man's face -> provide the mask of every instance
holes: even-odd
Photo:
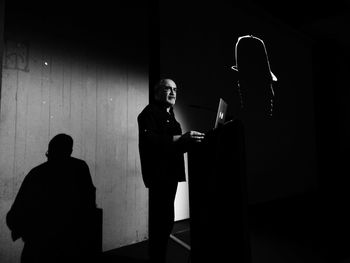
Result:
[[[171,80],[167,80],[162,84],[164,85],[160,86],[156,94],[156,100],[157,100],[164,103],[167,106],[174,106],[176,101],[177,89],[175,82]]]

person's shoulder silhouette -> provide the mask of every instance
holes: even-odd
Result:
[[[11,231],[13,240],[22,238],[25,244],[21,257],[30,262],[55,262],[80,253],[80,248],[84,248],[84,240],[87,233],[87,224],[92,217],[96,207],[95,196],[95,190],[90,173],[89,168],[85,161],[75,158],[71,156],[73,148],[73,140],[71,136],[64,134],[57,134],[49,143],[48,150],[46,154],[48,160],[32,169],[25,178],[21,186],[14,202],[10,210],[7,215],[7,224]]]

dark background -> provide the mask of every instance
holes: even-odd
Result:
[[[295,185],[296,192],[318,188],[327,192],[343,193],[345,199],[348,182],[346,174],[348,152],[350,139],[347,132],[350,128],[347,119],[349,117],[347,76],[350,39],[347,33],[349,4],[345,1],[333,1],[329,3],[306,4],[302,1],[277,3],[271,1],[220,1],[215,4],[206,4],[195,1],[191,3],[164,1],[130,1],[123,3],[68,1],[55,2],[37,1],[30,3],[26,1],[6,1],[4,38],[18,38],[22,40],[35,35],[53,44],[70,40],[70,47],[75,46],[95,52],[97,59],[105,53],[109,54],[118,53],[126,47],[131,50],[139,44],[138,39],[147,40],[140,45],[148,45],[149,54],[135,53],[135,57],[129,56],[123,59],[137,63],[149,61],[150,85],[160,76],[174,77],[178,82],[180,89],[179,110],[187,116],[187,128],[207,130],[212,126],[219,96],[224,97],[229,103],[230,117],[236,117],[238,110],[237,92],[235,85],[237,78],[228,68],[235,63],[233,54],[234,46],[238,36],[251,33],[256,35],[264,40],[268,51],[272,70],[279,79],[276,89],[277,96],[275,117],[279,122],[284,122],[293,133],[293,140],[300,140],[299,147],[304,146],[309,155],[315,155],[315,165],[311,164],[312,176],[303,174],[301,161],[298,168],[302,178],[308,178],[302,189]],[[149,12],[149,19],[140,24],[140,19],[133,19],[145,12]],[[294,149],[293,158],[301,159],[298,155],[303,154],[302,148]],[[193,105],[211,110],[206,112],[194,109]],[[294,55],[300,55],[300,60],[291,61]],[[308,134],[303,139],[303,131],[298,131],[300,127]],[[314,137],[315,143],[310,142],[311,132]],[[196,118],[202,112],[204,118]],[[200,97],[195,93],[200,89]],[[304,91],[295,86],[303,87]],[[281,45],[289,42],[288,46]]]
[[[350,40],[348,32],[350,24],[349,17],[349,1],[332,1],[327,3],[307,4],[303,1],[276,2],[268,1],[261,2],[253,1],[257,8],[262,10],[278,21],[309,38],[311,46],[310,52],[312,59],[312,88],[314,101],[316,152],[318,167],[317,171],[320,191],[327,196],[326,200],[332,203],[331,207],[340,211],[346,207],[349,203],[348,187],[350,182],[348,165],[349,157],[349,124],[350,112],[348,101],[350,97],[349,90],[349,52]]]
[[[233,49],[238,36],[253,33],[264,40],[268,51],[272,70],[278,78],[274,130],[276,135],[273,147],[267,149],[263,157],[269,160],[274,169],[265,173],[254,165],[250,165],[258,168],[248,178],[251,201],[255,203],[299,196],[311,196],[316,211],[315,224],[329,233],[335,233],[344,240],[349,231],[347,209],[350,201],[349,186],[350,115],[349,71],[350,44],[349,29],[349,11],[350,5],[348,1],[331,1],[308,4],[304,0],[289,1],[219,1],[206,4],[199,1],[130,1],[111,4],[107,1],[90,2],[70,1],[51,2],[7,1],[5,16],[5,42],[7,37],[25,39],[27,35],[37,34],[51,43],[70,40],[71,44],[95,52],[98,59],[101,53],[119,52],[126,46],[131,49],[139,44],[138,39],[147,39],[148,54],[137,54],[137,59],[129,56],[123,59],[134,61],[149,61],[150,85],[161,76],[174,78],[179,87],[178,111],[186,129],[208,130],[212,125],[219,96],[224,97],[229,103],[229,114],[235,118],[239,107],[235,85],[237,78],[228,68],[234,64]],[[148,11],[149,19],[143,23],[133,17]],[[125,5],[130,12],[124,13]],[[120,40],[119,35],[128,36]],[[195,109],[189,105],[203,107]]]
[[[318,189],[324,192],[340,195],[342,200],[347,199],[347,186],[349,182],[347,174],[347,164],[349,145],[349,107],[347,101],[349,97],[347,74],[350,40],[347,31],[349,24],[348,20],[349,4],[345,1],[333,1],[325,3],[309,4],[298,0],[289,2],[261,1],[220,1],[216,3],[205,4],[198,1],[188,3],[181,1],[174,3],[170,1],[133,1],[113,3],[106,1],[95,2],[71,1],[50,2],[44,1],[7,1],[5,17],[5,40],[12,34],[11,38],[17,37],[23,39],[30,35],[36,35],[52,43],[70,41],[70,45],[96,52],[96,59],[104,52],[110,54],[139,45],[138,39],[147,40],[143,45],[148,45],[149,53],[125,57],[128,61],[149,61],[150,85],[161,75],[173,77],[177,80],[180,88],[179,108],[187,117],[187,128],[201,129],[205,130],[211,128],[219,96],[223,97],[230,103],[229,112],[234,118],[238,110],[237,92],[235,88],[236,77],[228,68],[235,63],[233,55],[234,45],[238,36],[251,33],[256,35],[264,40],[268,51],[272,70],[278,77],[275,119],[285,124],[291,133],[286,137],[299,144],[287,158],[295,158],[293,163],[290,159],[289,170],[293,167],[292,163],[297,164],[298,175],[283,176],[280,172],[284,165],[268,182],[275,185],[278,193],[279,183],[283,185],[280,192],[285,192],[287,185],[282,182],[285,177],[287,181],[293,176],[300,179],[287,183],[292,189],[287,189],[290,194]],[[300,161],[305,151],[310,155],[315,155],[315,165],[303,168],[304,163]],[[144,12],[149,12],[149,19],[142,24],[137,18]],[[254,198],[260,200],[275,198],[278,194],[266,197],[266,193],[260,193]],[[211,109],[212,113],[196,110],[188,105],[196,105],[204,108]],[[258,182],[259,188],[264,181],[260,176]],[[292,58],[299,55],[299,59],[294,62]],[[203,114],[203,118],[197,118],[197,114]],[[294,145],[287,144],[284,150]],[[258,191],[254,185],[252,191]]]

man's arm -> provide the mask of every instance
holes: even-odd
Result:
[[[189,131],[181,135],[177,135],[173,136],[173,141],[176,142],[183,142],[187,143],[194,142],[200,142],[204,139],[205,135],[205,134],[202,133],[197,131]]]
[[[158,127],[157,128],[157,123],[155,119],[155,117],[148,113],[144,113],[140,115],[139,114],[138,121],[139,131],[140,143],[143,144],[148,145],[148,146],[157,148],[164,151],[169,150],[174,147],[174,139],[172,135],[165,134],[161,134]]]
[[[190,131],[183,134],[175,135],[170,135],[160,134],[157,132],[156,123],[155,119],[149,114],[144,114],[138,117],[139,130],[140,138],[151,145],[156,147],[160,147],[164,150],[177,150],[182,152],[186,152],[189,145],[195,143],[201,142],[204,138],[204,134],[196,131]]]

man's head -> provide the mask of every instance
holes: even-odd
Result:
[[[72,137],[66,134],[59,134],[55,136],[54,136],[49,143],[47,154],[46,154],[49,160],[61,160],[70,157],[73,150],[73,141]]]
[[[166,107],[171,107],[175,105],[177,92],[177,87],[174,81],[170,79],[162,79],[155,85],[154,90],[155,101],[163,103]]]

